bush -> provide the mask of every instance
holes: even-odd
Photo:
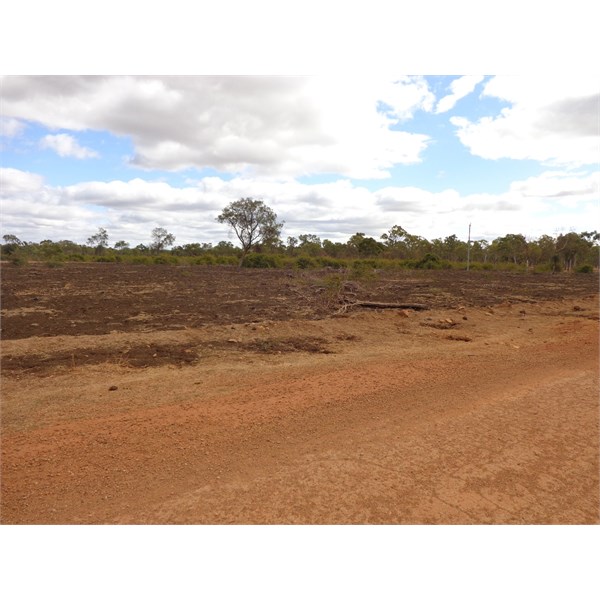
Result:
[[[338,259],[326,257],[317,257],[316,260],[319,266],[327,268],[340,269],[346,268],[347,264],[343,259]]]
[[[593,273],[594,270],[592,265],[586,264],[577,268],[576,271],[578,273]]]
[[[66,257],[68,261],[77,262],[84,262],[86,257],[82,254],[70,254]]]
[[[13,266],[19,267],[27,265],[29,261],[27,257],[22,255],[15,255],[11,257],[10,262]]]
[[[179,264],[179,259],[175,256],[158,256],[154,257],[153,263],[157,265],[167,265],[169,264],[174,265]]]
[[[216,256],[216,264],[221,265],[225,265],[230,266],[237,265],[239,260],[236,256],[226,255]]]
[[[151,264],[151,260],[149,257],[145,256],[134,256],[128,261],[132,264],[143,265],[147,265]]]
[[[533,269],[533,273],[536,274],[544,273],[548,273],[552,272],[552,267],[549,263],[547,264],[542,263],[542,264],[535,265]]]
[[[423,258],[415,262],[414,268],[419,269],[441,269],[443,265],[441,264],[440,260],[436,255],[431,253],[427,253]]]
[[[193,259],[192,263],[196,265],[214,265],[215,263],[215,259],[214,255],[206,254]]]
[[[50,260],[45,263],[45,264],[46,267],[51,268],[55,268],[63,266],[64,264],[62,261],[58,260]]]
[[[302,256],[295,260],[295,267],[299,269],[303,269],[314,268],[317,266],[316,262],[310,257]]]
[[[278,257],[273,255],[257,254],[252,253],[247,255],[244,259],[242,263],[242,267],[247,268],[278,268],[280,265],[280,261]]]
[[[374,278],[375,275],[376,263],[374,260],[370,260],[356,260],[352,263],[352,267],[350,271],[350,278],[357,280],[368,280]]]

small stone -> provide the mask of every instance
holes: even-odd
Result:
[[[227,340],[229,344],[230,343],[239,343],[239,341],[237,339],[231,338]]]
[[[467,316],[465,315],[461,318],[464,320],[468,320]]]
[[[114,391],[118,390],[118,386],[114,385],[113,385],[108,388],[110,392],[111,391]]]
[[[397,312],[398,316],[405,318],[408,318],[409,316],[409,312],[406,310],[401,310]]]

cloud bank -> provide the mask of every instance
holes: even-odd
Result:
[[[88,129],[103,130],[130,137],[136,149],[131,164],[147,169],[181,170],[191,167],[214,169],[248,175],[296,177],[309,174],[332,173],[354,178],[385,178],[393,165],[418,163],[430,139],[427,135],[402,131],[396,126],[419,110],[432,111],[434,98],[422,77],[404,77],[393,81],[344,78],[266,77],[52,77],[10,77],[3,78],[3,113],[9,117],[30,120],[50,128],[80,131]],[[68,148],[69,140],[52,136],[55,149],[73,153],[79,151]]]
[[[475,122],[460,116],[451,117],[450,121],[456,127],[459,139],[474,155],[493,160],[504,158],[539,161],[549,165],[576,168],[585,165],[597,164],[600,154],[599,135],[600,90],[597,78],[533,77],[503,77],[493,77],[485,86],[482,94],[510,103],[509,107],[503,108],[498,115],[483,117]]]
[[[135,244],[148,242],[151,228],[165,226],[176,235],[178,243],[215,242],[228,238],[228,230],[214,220],[227,203],[246,196],[261,197],[285,221],[284,236],[311,233],[336,241],[344,241],[357,230],[378,237],[396,223],[413,233],[432,239],[466,231],[467,223],[474,222],[474,235],[490,239],[511,232],[534,236],[566,229],[587,230],[598,218],[597,198],[600,186],[600,173],[549,171],[538,176],[515,182],[502,194],[462,194],[452,189],[435,192],[413,187],[389,186],[372,191],[347,179],[321,184],[307,184],[298,182],[236,178],[205,177],[186,187],[178,188],[163,182],[150,182],[137,178],[129,181],[85,182],[63,187],[49,185],[38,175],[11,168],[0,169],[3,233],[15,233],[31,242],[55,237],[58,230],[62,238],[82,242],[100,226],[108,228],[112,240],[125,239]]]

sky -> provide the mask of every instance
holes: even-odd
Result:
[[[334,241],[345,241],[357,231],[378,238],[396,224],[429,240],[454,234],[466,240],[470,222],[474,239],[491,239],[510,233],[522,233],[529,238],[597,228],[599,222],[600,79],[590,75],[541,75],[371,75],[273,76],[269,75],[151,76],[10,75],[2,77],[0,122],[2,231],[28,241],[68,239],[83,243],[102,226],[109,232],[109,245],[123,239],[134,245],[149,242],[152,228],[163,227],[176,236],[176,244],[236,241],[227,227],[214,220],[227,203],[249,196],[262,199],[285,222],[282,238],[308,233]]]

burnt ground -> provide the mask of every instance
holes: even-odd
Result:
[[[533,303],[545,300],[576,298],[598,292],[598,274],[532,274],[486,271],[400,271],[375,273],[357,280],[350,274],[334,271],[255,270],[213,266],[130,265],[94,263],[90,264],[69,263],[59,267],[36,266],[18,267],[2,265],[2,315],[0,336],[6,340],[27,338],[33,336],[81,335],[178,330],[214,325],[297,319],[316,319],[331,315],[343,304],[360,300],[426,304],[429,308],[448,308],[492,305],[504,301],[515,303]],[[123,357],[135,361],[135,356]]]

